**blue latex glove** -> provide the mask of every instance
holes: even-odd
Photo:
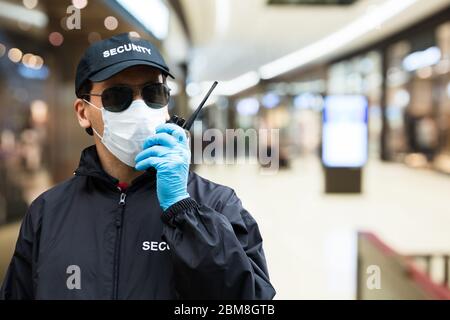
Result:
[[[189,197],[187,190],[187,182],[189,169],[190,155],[190,150],[185,131],[179,126],[171,123],[168,123],[157,126],[155,135],[150,136],[143,144],[143,151],[138,154],[135,159],[136,163],[135,168],[140,171],[153,167],[157,170],[157,194],[161,207],[165,210],[172,205],[181,200]]]

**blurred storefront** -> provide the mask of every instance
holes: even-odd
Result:
[[[265,127],[275,121],[277,126],[281,129],[280,141],[289,146],[288,150],[293,154],[314,153],[320,144],[320,126],[323,97],[327,95],[361,95],[367,98],[369,105],[369,156],[388,161],[400,161],[412,167],[427,167],[450,173],[450,22],[450,9],[446,9],[411,26],[381,41],[338,58],[328,63],[323,63],[305,70],[299,70],[260,84],[254,89],[246,91],[239,96],[235,105],[238,124],[244,126]],[[281,116],[284,110],[288,112],[288,117]],[[270,101],[269,106],[263,101]]]
[[[291,74],[286,77],[280,77],[270,81],[265,81],[254,87],[235,96],[226,98],[221,97],[227,102],[223,112],[227,112],[227,127],[248,129],[250,128],[268,130],[275,129],[279,130],[279,140],[271,149],[276,148],[279,152],[281,168],[289,167],[289,160],[294,157],[301,156],[318,155],[320,144],[321,113],[323,106],[323,100],[326,90],[326,68],[321,65],[297,74]]]
[[[372,155],[379,154],[382,160],[403,162],[412,167],[430,167],[445,172],[450,173],[449,140],[449,119],[450,105],[449,84],[450,64],[449,60],[450,30],[449,9],[418,22],[411,27],[357,52],[349,54],[329,65],[328,93],[359,94],[365,95],[369,101],[369,127],[370,151]]]
[[[450,70],[449,53],[450,40],[449,35],[448,9],[413,25],[407,29],[367,48],[346,56],[330,65],[328,81],[328,94],[361,94],[367,96],[369,103],[369,125],[370,153],[374,155],[379,154],[383,160],[400,161],[414,167],[432,167],[449,172],[448,147],[449,107],[448,80]]]
[[[429,164],[442,171],[450,172],[449,139],[449,128],[450,96],[448,91],[450,76],[450,21],[430,26],[388,46],[387,51],[388,64],[386,102],[387,100],[386,119],[389,130],[386,137],[388,153],[393,160],[403,160],[411,166],[425,166]]]
[[[321,115],[323,104],[323,98],[326,92],[326,69],[322,66],[318,66],[287,78],[281,79],[281,81],[270,84],[267,88],[275,88],[282,96],[286,95],[286,102],[289,113],[288,129],[286,129],[288,140],[290,156],[297,155],[301,155],[306,156],[310,154],[315,154],[319,153],[320,139]]]

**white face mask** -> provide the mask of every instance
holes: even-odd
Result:
[[[134,100],[128,108],[120,112],[111,112],[103,108],[98,107],[86,100],[83,101],[100,110],[101,110],[104,124],[103,137],[93,128],[92,128],[95,133],[101,140],[107,149],[121,161],[131,167],[135,166],[135,158],[142,150],[142,145],[147,138],[155,133],[155,128],[159,125],[165,123],[168,111],[166,106],[162,108],[156,109],[148,107],[144,101],[140,100]]]

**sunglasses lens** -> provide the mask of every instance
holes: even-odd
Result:
[[[161,108],[167,105],[169,101],[170,95],[170,89],[166,85],[162,84],[152,84],[145,86],[142,90],[142,97],[145,102],[149,106],[153,108]]]
[[[103,91],[102,96],[102,103],[105,109],[112,112],[119,112],[123,111],[128,108],[131,103],[133,99],[133,90],[128,87],[112,87]]]

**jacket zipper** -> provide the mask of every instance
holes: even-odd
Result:
[[[120,209],[115,218],[116,233],[116,237],[114,255],[113,291],[113,299],[116,300],[118,299],[119,271],[120,261],[120,251],[121,245],[123,217],[125,206],[126,193],[121,192],[119,202]]]

